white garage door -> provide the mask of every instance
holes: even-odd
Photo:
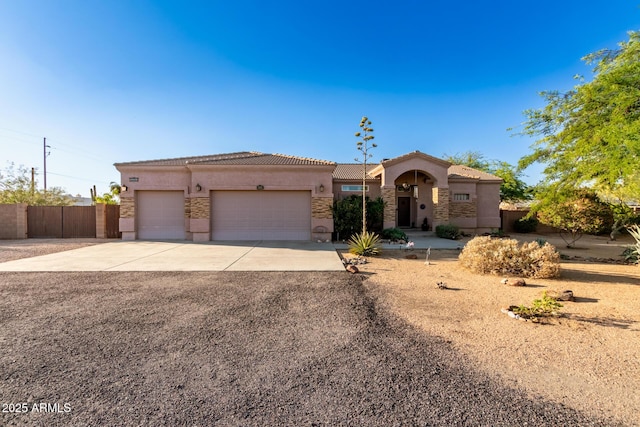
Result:
[[[139,191],[137,194],[137,207],[138,239],[185,239],[184,198],[184,193],[181,191]]]
[[[311,216],[311,195],[309,191],[213,191],[211,200],[212,240],[310,240]]]

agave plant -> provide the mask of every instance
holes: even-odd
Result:
[[[354,254],[361,256],[371,256],[376,255],[381,251],[378,245],[380,240],[378,235],[374,233],[370,232],[364,232],[352,236],[349,241],[349,251]]]
[[[636,241],[635,245],[628,247],[629,254],[626,256],[628,260],[633,260],[640,265],[640,225],[634,225],[627,228],[628,231]]]

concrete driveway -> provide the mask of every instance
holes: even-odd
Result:
[[[0,263],[0,271],[343,271],[344,267],[333,245],[329,243],[264,241],[195,243],[186,241],[169,242],[149,241],[117,241],[51,254]]]

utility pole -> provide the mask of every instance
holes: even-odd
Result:
[[[35,169],[33,166],[31,169],[31,193],[32,197],[34,195],[35,185]]]
[[[44,191],[46,194],[47,186],[47,172],[46,163],[47,157],[49,154],[46,149],[51,147],[50,146],[46,144],[46,138],[45,136],[43,143],[43,148],[44,168]]]

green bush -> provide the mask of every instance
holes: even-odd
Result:
[[[379,243],[379,237],[376,233],[367,232],[365,233],[360,233],[352,236],[349,241],[349,249],[350,253],[355,254],[361,256],[369,256],[376,255],[380,252]]]
[[[334,228],[338,239],[343,239],[361,231],[362,229],[362,195],[352,195],[341,200],[335,201],[333,206]],[[377,232],[382,230],[384,205],[383,199],[379,197],[373,200],[366,198],[367,220],[367,230]]]
[[[530,242],[519,245],[516,239],[495,239],[488,236],[479,236],[468,242],[458,258],[462,266],[476,273],[485,274],[506,275],[539,278],[552,278],[559,276],[560,266],[560,256],[555,247],[547,243],[541,246],[536,242]]]
[[[404,231],[398,228],[387,228],[382,231],[381,236],[382,239],[395,240],[402,240],[407,241],[408,237]]]
[[[435,230],[438,237],[448,239],[455,240],[460,237],[460,232],[458,227],[454,225],[449,224],[445,225],[438,225]]]
[[[528,233],[535,232],[537,228],[538,224],[538,220],[533,217],[524,217],[519,219],[514,222],[514,230],[518,233]]]
[[[559,310],[563,305],[559,303],[553,298],[547,295],[547,291],[544,291],[541,299],[535,299],[530,307],[522,305],[514,308],[513,312],[526,319],[537,320],[541,317],[547,317],[557,315]]]

